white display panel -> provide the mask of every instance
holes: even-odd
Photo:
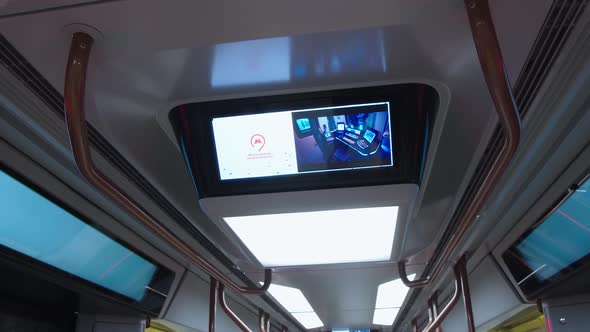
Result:
[[[393,165],[392,145],[388,102],[309,109],[215,118],[212,123],[219,174],[221,180],[243,179],[364,168],[389,167]]]

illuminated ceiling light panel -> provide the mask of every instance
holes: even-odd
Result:
[[[380,325],[392,325],[407,295],[409,288],[403,284],[401,278],[379,285],[377,295],[373,320],[373,324]],[[415,274],[408,275],[408,280],[414,280]]]
[[[276,214],[232,217],[226,217],[223,219],[264,267],[311,265],[342,263],[383,261],[390,260],[397,220],[398,206],[378,207]]]
[[[323,323],[316,314],[308,301],[303,294],[300,289],[272,284],[271,284],[268,290],[272,297],[276,300],[297,320],[307,329],[322,327]],[[263,282],[259,283],[263,285]]]
[[[379,285],[377,294],[376,303],[375,307],[379,309],[388,308],[401,307],[410,288],[404,285],[401,279],[397,279],[392,281]],[[416,276],[413,274],[408,277],[411,281]]]
[[[268,291],[287,311],[291,313],[312,312],[314,311],[310,304],[307,300],[303,294],[300,289],[272,284],[271,284]]]
[[[375,309],[373,320],[373,324],[380,325],[391,325],[393,324],[398,313],[400,309],[401,308],[388,308],[384,309]]]
[[[293,317],[307,329],[322,327],[323,325],[322,321],[319,318],[315,312],[306,312],[304,313],[291,313]]]

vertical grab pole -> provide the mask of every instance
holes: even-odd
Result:
[[[263,309],[259,309],[259,328],[261,332],[270,332],[270,315],[262,310]]]
[[[264,311],[261,309],[259,309],[259,328],[261,332],[266,332],[265,330],[264,315]]]
[[[216,316],[218,288],[218,282],[215,278],[211,277],[210,280],[210,290],[209,313],[209,332],[215,332],[216,322]]]
[[[458,260],[457,265],[460,271],[461,285],[461,291],[463,299],[466,317],[467,323],[467,332],[474,332],[476,331],[474,319],[469,285],[468,280],[468,275],[466,267],[467,264],[465,255]]]
[[[265,331],[263,332],[271,332],[270,317],[270,316],[267,312],[265,315]]]
[[[218,298],[219,303],[221,307],[228,317],[239,327],[242,332],[252,332],[243,321],[241,321],[239,317],[228,307],[225,297],[225,287],[223,283],[219,283]]]
[[[438,306],[438,291],[435,291],[431,297],[428,301],[429,322],[429,323],[433,321],[435,317],[439,315]],[[442,332],[442,327],[438,326],[435,332]]]
[[[414,332],[418,332],[418,327],[417,320],[418,319],[414,318],[411,323],[412,325],[412,331]]]
[[[466,266],[467,262],[466,255],[462,255],[455,265],[453,269],[455,277],[455,291],[450,301],[423,331],[424,332],[435,332],[440,326],[444,320],[456,305],[461,295],[463,296],[467,321],[467,332],[476,332],[475,327],[472,307],[469,286],[467,282],[467,278],[468,276]]]
[[[460,272],[456,265],[454,269],[453,269],[455,277],[455,289],[450,301],[440,312],[433,320],[432,322],[427,325],[423,332],[434,332],[442,323],[456,305],[461,295],[460,291],[461,289],[461,281]]]

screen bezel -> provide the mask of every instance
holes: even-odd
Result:
[[[422,160],[425,156],[423,146],[429,139],[425,135],[431,133],[438,104],[438,92],[428,85],[411,83],[362,88],[316,92],[193,103],[178,106],[171,110],[169,118],[177,136],[178,142],[200,197],[207,197],[289,191],[405,183],[419,184],[421,171]],[[390,108],[391,149],[394,162],[392,167],[345,170],[332,172],[310,173],[222,181],[220,178],[211,122],[213,118],[338,106],[374,103],[389,102]],[[425,130],[428,123],[430,130]]]
[[[114,235],[103,227],[82,214],[76,209],[46,190],[35,182],[0,160],[0,171],[4,172],[31,190],[74,216],[84,223],[90,226],[145,260],[156,266],[156,270],[148,286],[151,290],[146,289],[143,298],[139,301],[63,270],[10,248],[0,245],[0,262],[4,262],[38,275],[60,285],[79,291],[103,297],[132,307],[147,313],[158,316],[163,307],[175,277],[175,273],[147,256],[125,241]]]

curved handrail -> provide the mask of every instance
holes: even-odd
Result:
[[[464,256],[457,264],[462,264],[458,268],[460,269],[461,287],[461,291],[464,304],[465,313],[466,317],[467,329],[468,332],[476,332],[475,322],[472,305],[469,284],[468,279],[466,259]]]
[[[458,263],[454,268],[455,282],[455,290],[448,304],[442,309],[438,315],[431,320],[429,322],[422,332],[433,332],[440,327],[445,318],[449,315],[452,310],[456,305],[461,295],[460,291],[461,289],[461,276],[462,270]]]
[[[266,332],[265,323],[265,312],[261,309],[259,309],[259,328],[261,332]]]
[[[261,332],[270,332],[270,315],[262,310],[263,309],[259,309],[259,327]]]
[[[265,277],[263,286],[254,288],[242,287],[220,271],[185,242],[175,235],[159,222],[155,218],[95,167],[90,152],[84,106],[85,83],[88,62],[94,38],[85,33],[78,32],[73,35],[66,71],[64,95],[66,119],[69,139],[76,163],[81,174],[89,183],[140,221],[167,243],[189,258],[191,262],[198,266],[205,272],[238,293],[247,294],[264,294],[270,285],[272,274],[271,269],[265,269]]]
[[[405,285],[412,288],[425,286],[438,277],[454,251],[463,239],[475,218],[491,194],[496,184],[508,166],[519,144],[521,128],[520,117],[511,90],[505,70],[502,56],[490,12],[487,0],[465,0],[468,15],[475,44],[485,80],[494,103],[501,127],[504,133],[503,145],[496,157],[485,178],[461,219],[457,230],[452,236],[435,262],[430,276],[412,281],[408,280],[405,271],[405,261],[400,261],[398,265],[401,279]]]
[[[241,321],[239,317],[228,307],[225,297],[225,291],[223,283],[219,283],[218,297],[218,301],[221,307],[226,314],[243,332],[252,332],[243,321]]]
[[[435,291],[427,302],[428,306],[428,310],[429,322],[430,323],[435,319],[433,318],[439,315],[438,298],[438,293],[439,292]],[[440,327],[436,328],[436,332],[442,332],[442,329]]]

